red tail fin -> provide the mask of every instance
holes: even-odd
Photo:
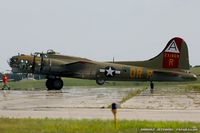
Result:
[[[181,49],[183,44],[184,44],[184,40],[180,38],[176,37],[176,38],[171,39],[168,43],[163,52],[163,68],[178,68],[180,63],[181,53],[182,53]]]

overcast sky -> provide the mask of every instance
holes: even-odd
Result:
[[[169,40],[173,37],[178,36],[184,38],[189,47],[190,61],[190,65],[195,65],[200,64],[199,54],[200,50],[200,1],[198,0],[0,0],[0,64],[0,71],[4,71],[11,68],[7,65],[7,60],[12,56],[21,53],[29,54],[38,51],[47,51],[48,49],[52,49],[63,54],[84,57],[94,60],[101,61],[108,61],[115,57],[115,60],[144,60],[150,58],[159,54]]]

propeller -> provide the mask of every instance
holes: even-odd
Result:
[[[20,60],[19,65],[19,67],[20,69],[25,71],[29,69],[27,68],[30,67],[30,64],[28,60]]]
[[[44,64],[44,58],[45,54],[42,52],[40,55],[41,61],[40,65],[41,63],[40,72],[43,70]]]
[[[33,62],[32,69],[32,73],[35,73],[35,69],[37,65],[37,68],[39,67],[39,72],[42,72],[43,69],[45,64],[44,63],[44,59],[46,54],[42,52],[43,53],[35,53],[33,57]],[[38,58],[40,58],[40,63],[36,62],[36,58],[40,57]],[[38,70],[38,69],[37,69],[37,70]]]
[[[35,64],[36,54],[34,54],[33,58],[32,71],[33,75],[35,72]]]

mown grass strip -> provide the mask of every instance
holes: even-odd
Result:
[[[196,132],[200,132],[200,123],[184,122],[162,122],[140,121],[133,121],[135,120],[129,121],[125,120],[119,121],[119,125],[118,129],[115,129],[113,122],[114,121],[108,120],[76,120],[54,119],[15,119],[1,118],[0,121],[0,132],[3,133],[120,133],[118,132],[129,133],[140,132],[145,129],[154,129],[155,131],[161,129],[171,129],[175,132],[178,129],[190,129],[195,131]]]
[[[97,85],[95,81],[96,80],[89,80],[77,79],[67,78],[63,78],[64,84],[64,86],[73,86],[90,87],[112,87],[121,88],[125,87],[142,86],[147,85],[147,83],[137,82],[108,82],[104,84],[106,85],[101,86]],[[45,84],[46,80],[21,80],[23,81],[14,82],[10,82],[9,85],[10,86],[12,90],[46,90],[46,88]]]

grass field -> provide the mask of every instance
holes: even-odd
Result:
[[[63,78],[64,84],[66,86],[71,86],[94,87],[119,87],[119,88],[123,87],[140,86],[147,86],[150,84],[146,82],[141,83],[143,82],[106,82],[105,85],[101,86],[97,85],[95,81],[96,80],[89,80],[77,79],[67,78]],[[12,88],[10,89],[19,90],[45,90],[46,88],[45,84],[46,80],[21,80],[23,81],[14,82],[10,82],[9,85]]]
[[[0,121],[0,132],[3,133],[127,133],[144,132],[148,132],[145,130],[153,131],[151,130],[157,131],[166,130],[175,132],[179,130],[184,130],[188,133],[190,129],[191,130],[196,132],[200,132],[200,123],[182,122],[160,122],[138,121],[119,121],[118,123],[118,127],[116,130],[114,126],[113,121],[109,120],[108,121],[104,120],[75,120],[53,119],[13,119],[1,118]]]
[[[199,76],[200,76],[200,67],[193,67],[191,70],[191,72]]]
[[[101,87],[113,87],[117,88],[128,87],[137,87],[148,88],[149,86],[149,82],[111,82],[113,81],[105,83],[105,85],[101,86],[97,85],[95,81],[93,80],[71,79],[73,78],[64,78],[64,85],[67,86],[74,86],[91,87],[96,87],[94,88]],[[46,88],[45,84],[46,80],[21,80],[23,81],[14,82],[10,82],[9,85],[13,90],[46,90]],[[155,86],[167,86],[165,85],[171,86],[175,86],[180,85],[191,88],[199,88],[200,90],[200,78],[197,79],[199,80],[192,82],[162,82],[164,83],[155,82]]]

